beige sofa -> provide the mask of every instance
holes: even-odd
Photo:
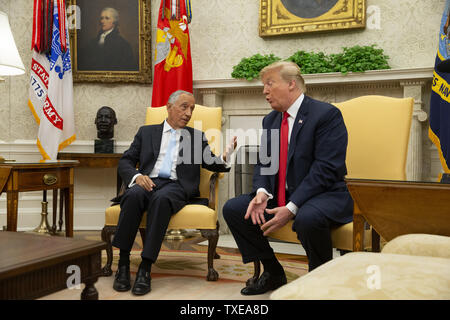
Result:
[[[386,244],[380,253],[362,252],[353,252],[329,261],[306,275],[295,280],[278,289],[271,294],[270,298],[276,300],[294,299],[301,300],[312,299],[361,300],[365,299],[380,300],[390,300],[441,299],[450,300],[450,237],[424,234],[409,234],[397,237]]]

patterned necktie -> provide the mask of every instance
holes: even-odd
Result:
[[[278,189],[277,198],[279,207],[286,205],[285,193],[286,177],[287,161],[288,149],[288,139],[289,131],[288,120],[289,114],[286,112],[284,112],[280,130],[280,155],[279,160],[278,183]]]
[[[172,165],[173,159],[173,154],[176,144],[176,130],[172,129],[170,129],[171,133],[166,151],[166,153],[161,166],[158,176],[162,178],[170,178],[171,174]]]

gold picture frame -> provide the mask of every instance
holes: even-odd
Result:
[[[73,77],[74,82],[105,82],[112,83],[117,82],[150,84],[152,80],[151,41],[150,0],[68,0],[67,10],[71,50]],[[114,24],[114,29],[107,30],[111,20]]]
[[[359,28],[364,28],[366,21],[366,0],[304,0],[300,1],[296,0],[260,0],[260,15],[259,34],[261,37],[268,36],[274,36],[287,34],[304,33]]]

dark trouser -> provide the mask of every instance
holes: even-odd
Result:
[[[183,208],[188,202],[184,190],[178,182],[167,179],[162,179],[156,178],[151,180],[157,185],[151,192],[146,191],[141,186],[135,185],[126,191],[123,196],[120,203],[121,210],[117,229],[112,245],[123,250],[130,251],[132,247],[142,218],[142,214],[147,211],[146,235],[141,256],[155,262],[158,256],[171,216]]]
[[[258,225],[253,225],[251,218],[245,220],[244,217],[252,197],[247,194],[228,200],[223,207],[223,215],[233,235],[241,253],[242,257],[244,263],[269,258],[274,255],[273,250],[270,246],[269,242]],[[302,245],[306,252],[309,263],[309,271],[332,259],[331,226],[338,225],[323,214],[323,213],[307,202],[298,211],[293,226]],[[266,214],[266,221],[274,216]]]

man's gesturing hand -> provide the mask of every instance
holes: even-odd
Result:
[[[137,177],[135,181],[136,183],[137,184],[143,188],[148,191],[152,191],[155,186],[156,186],[153,181],[152,181],[148,175],[141,175]]]
[[[244,218],[247,219],[251,217],[253,224],[256,224],[261,225],[266,222],[264,216],[264,212],[267,206],[267,203],[268,197],[265,193],[261,192],[259,192],[252,200],[249,205],[246,214]]]
[[[289,220],[291,220],[294,216],[290,210],[285,206],[281,206],[283,207],[278,207],[271,209],[266,209],[266,212],[275,216],[267,222],[265,223],[261,226],[261,230],[264,232],[264,236],[266,236],[270,233],[282,227],[287,224]]]
[[[229,144],[226,148],[226,150],[222,156],[223,161],[227,162],[228,161],[229,161],[230,156],[233,152],[235,149],[237,145],[237,136],[234,136]]]

